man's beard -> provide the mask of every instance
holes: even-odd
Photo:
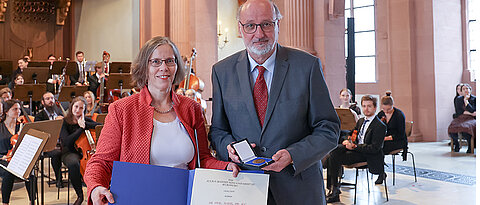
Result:
[[[251,44],[249,45],[247,45],[244,40],[245,47],[246,46],[248,51],[252,52],[253,54],[261,56],[262,55],[264,55],[268,53],[274,49],[274,47],[276,40],[273,42],[268,41],[267,43],[261,46],[255,46],[254,43],[265,39],[258,39],[249,43]],[[243,38],[243,33],[242,36]]]
[[[50,113],[54,112],[54,108],[53,103],[51,106],[47,105],[44,105],[45,109]]]

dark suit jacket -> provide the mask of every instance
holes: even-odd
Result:
[[[95,72],[95,74],[88,76],[89,87],[88,90],[92,91],[96,96],[97,94],[97,90],[100,85],[99,81],[98,83],[98,78],[96,74]]]
[[[376,115],[374,119],[370,124],[365,132],[364,144],[358,144],[358,136],[356,142],[357,146],[354,151],[362,153],[367,159],[368,167],[371,173],[377,174],[383,170],[384,162],[384,156],[382,148],[383,148],[384,139],[386,132],[386,125],[382,122],[380,120]],[[366,118],[360,118],[357,122],[355,129],[360,131],[362,125]]]
[[[35,122],[40,121],[50,120],[49,117],[43,108],[42,107],[41,111],[36,114],[34,120]],[[55,110],[55,114],[56,112],[58,116],[63,116],[63,114],[59,111],[56,109]]]
[[[337,146],[340,123],[330,99],[328,90],[321,71],[321,64],[318,58],[307,53],[295,49],[278,46],[273,77],[269,94],[264,126],[261,128],[256,112],[253,100],[252,89],[249,78],[249,65],[247,52],[243,50],[215,64],[212,73],[213,95],[213,110],[212,125],[210,131],[211,142],[217,152],[217,157],[223,160],[229,160],[226,146],[232,142],[246,138],[252,143],[256,144],[255,150],[258,156],[270,157],[282,148],[288,150],[293,160],[293,166],[289,165],[278,173],[274,172],[270,173],[270,190],[274,201],[278,204],[325,204],[322,170],[320,160],[328,153]],[[243,169],[252,169],[247,166]]]
[[[74,84],[78,82],[79,75],[80,77],[79,68],[79,64],[76,62],[75,61],[76,67],[76,71],[74,75],[71,75],[69,76],[70,80],[70,85],[76,85]]]

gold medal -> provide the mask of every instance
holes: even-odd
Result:
[[[253,160],[253,163],[258,164],[263,163],[266,161],[263,159],[255,159],[257,160]]]

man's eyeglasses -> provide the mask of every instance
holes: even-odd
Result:
[[[164,62],[167,67],[172,67],[176,66],[177,62],[177,59],[175,58],[160,59],[156,59],[156,58],[154,59],[149,59],[148,62],[154,67],[160,67]]]
[[[258,26],[265,32],[269,32],[274,30],[277,20],[273,20],[275,21],[269,21],[263,22],[259,24],[249,23],[244,24],[239,21],[239,22],[242,26],[245,33],[250,34],[252,34],[256,32]]]

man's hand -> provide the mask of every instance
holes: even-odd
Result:
[[[108,203],[106,202],[113,203],[114,203],[113,195],[111,193],[107,188],[100,186],[98,186],[92,190],[91,197],[92,201],[94,205],[105,205]]]
[[[275,162],[274,163],[263,168],[261,169],[272,171],[279,172],[289,165],[293,162],[290,154],[286,149],[282,149],[278,151],[277,152],[277,153],[272,156],[272,158]]]
[[[391,134],[390,136],[386,136],[384,139],[384,141],[389,141],[393,140],[393,138]]]
[[[352,150],[357,147],[354,143],[352,143],[348,142],[345,146],[348,150]]]
[[[342,145],[346,145],[347,143],[351,143],[347,140],[344,140],[342,143]]]
[[[237,163],[241,163],[239,157],[236,153],[234,148],[233,148],[230,143],[228,146],[227,144],[227,149],[229,156],[229,157],[233,162]],[[254,148],[256,145],[253,143],[251,143],[251,147]]]
[[[78,86],[82,86],[82,84],[78,82],[76,82],[75,85]]]
[[[231,170],[233,172],[232,176],[233,174],[233,177],[237,177],[240,170],[240,168],[234,163],[230,162],[227,166],[227,170]]]

